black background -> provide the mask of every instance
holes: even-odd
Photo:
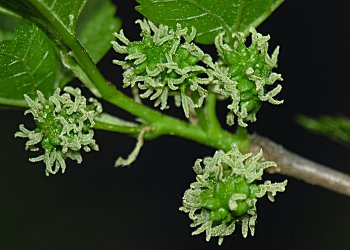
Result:
[[[143,249],[162,250],[189,249],[193,250],[218,249],[350,249],[349,229],[350,221],[350,198],[290,178],[288,188],[285,194],[278,195],[276,203],[271,203],[264,199],[258,204],[258,223],[255,237],[243,239],[239,230],[225,240],[222,247],[218,247],[215,240],[207,243],[202,236],[191,237],[188,216],[178,211],[182,195],[194,177],[191,167],[196,159],[214,153],[212,149],[179,138],[165,137],[146,143],[137,161],[128,169],[114,169],[113,162],[119,156],[126,156],[134,146],[134,140],[122,135],[97,131],[96,136],[100,146],[100,152],[85,154],[83,165],[69,167],[65,175],[45,177],[43,166],[28,163],[29,153],[24,151],[24,141],[12,138],[19,124],[23,121],[22,111],[0,111],[0,166],[0,250],[81,250],[130,250]],[[349,53],[350,36],[348,30],[349,1],[287,0],[273,15],[257,29],[262,33],[271,35],[271,46],[281,45],[278,73],[282,73],[285,79],[281,96],[286,103],[276,108],[266,104],[259,113],[258,122],[249,129],[273,139],[291,150],[309,158],[343,171],[350,172],[349,150],[325,139],[308,133],[295,123],[295,115],[301,113],[309,115],[334,114],[344,114],[350,116],[349,105]],[[118,14],[123,20],[123,26],[128,37],[137,38],[137,27],[132,23],[140,16],[134,9],[135,1],[117,0]],[[116,55],[111,51],[99,65],[104,75],[120,87],[121,78],[119,69],[110,62]],[[220,116],[224,119],[225,105],[218,105]],[[181,116],[181,111],[171,110],[172,114]],[[112,111],[116,114],[127,117],[124,112]],[[271,178],[281,180],[283,176],[274,176]],[[105,109],[112,110],[106,103]]]

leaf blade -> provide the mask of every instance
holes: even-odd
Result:
[[[121,21],[114,16],[116,12],[116,6],[112,4],[110,0],[89,0],[86,5],[79,18],[77,25],[77,35],[78,39],[83,45],[95,63],[102,59],[102,58],[108,51],[111,47],[111,41],[114,39],[113,32],[117,32],[121,26]]]
[[[350,118],[342,116],[323,116],[316,119],[305,116],[297,116],[297,122],[302,126],[313,133],[322,135],[327,137],[346,146],[350,147]]]
[[[36,96],[36,89],[41,91],[48,97],[57,88],[58,84],[57,63],[55,53],[51,41],[36,25],[21,25],[16,28],[13,40],[2,41],[0,44],[0,104],[19,106],[28,106],[22,97],[26,93],[30,96]]]
[[[196,41],[205,44],[210,44],[214,43],[215,36],[224,31],[228,34],[239,31],[247,34],[251,26],[255,27],[268,17],[284,0],[223,0],[219,1],[215,0],[137,0],[140,5],[136,7],[139,12],[152,21],[174,27],[179,23],[184,26],[189,27],[194,26],[197,30],[197,36]]]
[[[89,55],[91,55],[95,62],[99,61],[107,52],[111,46],[110,41],[114,39],[112,33],[120,28],[120,21],[114,15],[116,10],[115,6],[111,4],[110,0],[89,0],[85,14],[85,21],[83,15],[81,22],[76,22],[81,13],[84,15],[83,7],[85,6],[86,0],[75,0],[65,1],[59,0],[55,1],[49,0],[30,0],[26,1],[22,0],[10,0],[8,1],[0,0],[0,7],[1,13],[9,14],[15,13],[19,18],[24,17],[27,23],[35,22],[47,32],[50,33],[51,45],[50,49],[56,53],[56,80],[47,83],[47,85],[53,84],[50,91],[41,90],[46,96],[50,96],[56,87],[61,88],[69,82],[75,77],[77,77],[88,85],[90,80],[83,74],[81,69],[72,56],[60,45],[55,43],[56,39],[60,39],[55,32],[59,33],[51,23],[52,22],[57,24],[74,38],[78,36]],[[25,106],[27,105],[23,98],[23,94],[21,90],[21,99],[13,93],[9,93],[4,86],[9,86],[1,82],[0,91],[0,103],[16,106]],[[65,6],[68,11],[66,14],[73,13],[74,17],[71,18],[71,23],[67,25],[67,18],[61,20],[62,12],[59,11]],[[3,37],[11,38],[13,32],[4,30]],[[99,31],[97,35],[92,33],[101,26],[104,26]],[[94,89],[89,89],[94,93],[98,96]],[[2,72],[5,65],[0,65]],[[19,81],[14,84],[19,88]],[[30,80],[32,87],[36,85]],[[58,6],[64,2],[67,5]],[[79,24],[76,33],[75,26]],[[28,95],[34,95],[31,90]],[[44,16],[40,11],[46,12]],[[73,4],[69,9],[69,3]],[[58,63],[59,59],[63,63]],[[71,12],[70,9],[76,9]],[[0,37],[2,35],[0,30]]]

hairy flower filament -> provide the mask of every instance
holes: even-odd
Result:
[[[217,80],[215,80],[216,87],[214,89],[215,92],[223,96],[232,100],[232,102],[228,107],[229,111],[227,117],[227,123],[233,126],[235,117],[238,117],[238,124],[243,127],[247,126],[247,121],[256,122],[256,114],[260,108],[262,101],[267,101],[273,104],[280,104],[284,102],[273,98],[281,91],[281,84],[269,90],[269,86],[273,85],[277,80],[283,81],[281,75],[271,71],[277,66],[277,59],[279,51],[279,47],[277,47],[271,56],[268,53],[268,44],[269,36],[263,36],[255,31],[255,29],[251,28],[252,42],[249,47],[245,45],[245,39],[242,33],[234,33],[233,36],[235,42],[232,47],[226,44],[223,40],[224,34],[219,34],[216,38],[215,44],[220,57],[220,61],[216,66],[216,74]]]
[[[205,53],[192,42],[195,37],[196,33],[194,29],[189,33],[187,28],[183,28],[178,24],[176,29],[171,29],[165,25],[155,26],[152,22],[138,20],[137,22],[141,27],[141,33],[142,41],[138,41],[130,42],[124,35],[123,30],[119,33],[115,33],[116,38],[124,45],[119,44],[118,41],[112,43],[114,48],[119,54],[128,54],[123,61],[118,60],[114,60],[114,63],[122,66],[124,70],[123,77],[124,87],[132,87],[136,86],[144,92],[139,97],[155,100],[155,106],[160,106],[161,110],[168,108],[168,96],[174,96],[176,106],[182,106],[186,117],[189,117],[189,111],[191,108],[200,107],[207,95],[207,91],[204,86],[211,83],[213,79],[210,69],[214,67],[211,57]]]
[[[39,144],[44,151],[42,155],[28,159],[32,162],[44,161],[46,168],[46,175],[57,173],[60,169],[64,173],[66,166],[65,160],[69,158],[81,164],[82,158],[79,152],[82,149],[88,153],[91,149],[98,150],[98,146],[93,138],[94,134],[92,128],[95,124],[94,119],[102,110],[101,104],[91,98],[88,105],[85,97],[81,96],[81,90],[70,87],[64,87],[64,92],[61,96],[58,88],[53,95],[47,100],[39,90],[37,93],[38,97],[34,100],[27,95],[24,96],[30,108],[24,114],[32,114],[36,124],[36,128],[32,131],[27,129],[22,124],[18,127],[20,131],[15,134],[16,137],[28,138],[26,145],[26,149],[32,151],[40,151]]]
[[[262,185],[257,182],[261,180],[265,168],[272,167],[276,167],[276,163],[269,161],[263,161],[262,152],[256,155],[248,154],[242,155],[235,146],[231,151],[225,153],[221,151],[217,151],[213,157],[208,157],[203,160],[197,160],[193,168],[197,175],[196,180],[185,193],[183,199],[183,205],[180,210],[186,212],[193,221],[190,227],[199,227],[192,233],[195,235],[205,232],[207,242],[213,237],[219,237],[218,245],[222,244],[224,237],[233,233],[237,222],[242,222],[242,233],[244,237],[247,237],[249,230],[254,235],[257,216],[256,203],[258,199],[267,194],[270,200],[272,201],[277,192],[284,192],[287,181],[279,183],[272,183],[266,180]]]

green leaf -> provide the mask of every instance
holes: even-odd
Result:
[[[229,34],[238,31],[248,35],[250,27],[256,27],[266,19],[284,0],[137,0],[140,5],[136,7],[139,12],[152,21],[174,27],[179,23],[186,27],[195,27],[197,31],[197,42],[205,44],[213,44],[215,36],[222,32]]]
[[[57,62],[53,45],[50,39],[35,24],[23,25],[17,27],[14,34],[14,40],[9,40],[0,42],[0,103],[8,105],[23,106],[27,105],[23,98],[24,93],[32,97],[36,95],[36,90],[40,90],[47,97],[51,95],[57,87],[61,76],[57,70],[59,66]]]
[[[307,129],[315,133],[323,135],[333,140],[341,143],[346,145],[350,147],[350,119],[346,117],[342,116],[324,116],[317,119],[310,118],[305,116],[299,116],[297,119],[298,123]]]
[[[121,23],[119,19],[114,16],[116,12],[116,7],[108,0],[89,0],[86,6],[80,16],[78,21],[77,28],[77,36],[79,40],[83,45],[90,55],[94,62],[98,62],[108,51],[111,47],[111,41],[114,40],[113,32],[117,32],[121,28]]]
[[[70,34],[71,38],[75,38],[77,33],[78,38],[95,62],[99,61],[111,47],[112,33],[120,28],[120,21],[114,17],[116,9],[114,5],[108,0],[89,0],[85,10],[82,11],[86,1],[78,0],[65,1],[61,0],[54,1],[50,0],[0,0],[0,13],[4,13],[11,16],[24,17],[27,23],[35,22],[46,31],[50,33],[49,37],[54,39],[52,42],[42,31],[36,30],[47,40],[47,46],[41,47],[39,40],[33,40],[31,46],[33,53],[38,53],[34,50],[40,48],[42,53],[47,49],[48,54],[53,56],[55,59],[51,66],[51,71],[55,75],[53,80],[42,79],[33,77],[29,82],[25,77],[21,78],[7,78],[5,84],[5,79],[1,79],[0,94],[0,103],[19,106],[27,105],[23,98],[23,93],[28,93],[31,97],[35,91],[36,85],[47,96],[51,95],[56,87],[62,87],[74,78],[73,74],[90,87],[91,91],[98,95],[96,91],[91,85],[91,81],[80,67],[75,60],[62,45],[64,42],[53,43],[62,39],[62,36],[56,36],[63,31]],[[12,68],[8,73],[5,69],[6,64],[0,64],[0,70],[7,74],[14,75],[23,73],[22,67]],[[27,46],[26,39],[21,32],[16,35],[16,46]],[[6,29],[3,36],[10,39],[12,26]],[[13,47],[5,45],[3,53],[9,53],[12,55]],[[15,91],[8,87],[16,85],[20,89],[21,81],[24,86],[21,91]],[[66,68],[60,63],[56,62],[57,58],[61,59]],[[41,87],[42,80],[45,80],[45,88]],[[1,23],[0,28],[5,25]]]

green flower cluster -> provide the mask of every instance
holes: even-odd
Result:
[[[249,154],[241,154],[237,148],[233,147],[231,151],[225,153],[221,151],[217,151],[213,157],[208,157],[204,159],[204,166],[201,166],[202,160],[197,160],[193,168],[196,174],[196,181],[190,185],[190,189],[186,190],[183,199],[183,205],[180,210],[186,212],[193,221],[190,227],[199,227],[191,234],[196,235],[205,232],[207,242],[213,237],[219,237],[218,245],[222,244],[224,237],[233,233],[237,222],[242,222],[242,234],[246,238],[249,230],[254,235],[257,216],[256,204],[257,200],[267,194],[269,199],[273,201],[277,192],[284,192],[287,181],[272,184],[270,180],[263,183],[258,183],[262,178],[264,169],[271,167],[276,167],[276,163],[269,161],[264,161],[262,151],[255,155]]]
[[[91,149],[98,151],[98,146],[93,138],[94,134],[92,129],[95,123],[94,118],[103,111],[101,104],[94,99],[89,99],[89,104],[87,104],[86,98],[81,95],[80,88],[65,87],[63,95],[60,95],[60,89],[57,89],[54,94],[47,100],[39,90],[37,93],[38,97],[34,100],[27,95],[24,96],[30,108],[24,114],[32,114],[37,127],[33,130],[28,130],[22,123],[19,127],[20,131],[15,134],[15,137],[29,138],[26,144],[26,150],[35,151],[40,151],[40,145],[44,153],[37,157],[28,159],[32,162],[44,161],[46,168],[46,175],[55,174],[60,170],[64,173],[66,166],[65,160],[69,158],[81,164],[82,158],[79,152],[82,149],[88,153]]]
[[[280,104],[284,102],[273,98],[282,90],[281,84],[268,91],[268,89],[278,80],[283,80],[280,74],[271,71],[277,66],[277,61],[279,50],[278,46],[270,57],[268,53],[268,44],[269,36],[264,36],[256,32],[254,28],[250,29],[252,41],[248,48],[245,44],[245,39],[243,33],[233,33],[234,43],[232,47],[224,43],[224,34],[220,34],[216,38],[215,44],[220,57],[220,63],[217,64],[216,73],[217,80],[215,82],[216,86],[213,90],[226,98],[230,98],[232,102],[228,107],[229,111],[227,118],[227,123],[233,126],[235,116],[237,116],[239,125],[244,127],[247,126],[246,121],[256,122],[256,112],[260,109],[261,101],[267,101],[273,104]]]
[[[187,28],[183,28],[178,24],[175,30],[164,25],[156,26],[150,21],[143,21],[139,20],[135,22],[140,24],[142,41],[138,41],[130,42],[124,35],[122,30],[114,35],[123,45],[119,44],[118,41],[111,42],[116,52],[127,55],[123,61],[117,60],[112,61],[116,64],[121,65],[124,70],[123,77],[124,87],[133,87],[136,85],[142,91],[141,98],[149,98],[155,101],[155,106],[160,106],[161,110],[168,108],[168,96],[174,96],[176,105],[182,107],[187,118],[189,116],[189,110],[192,108],[200,107],[207,94],[207,90],[203,87],[213,81],[210,69],[214,67],[211,57],[203,52],[201,49],[192,42],[196,35],[195,28],[189,33]]]

